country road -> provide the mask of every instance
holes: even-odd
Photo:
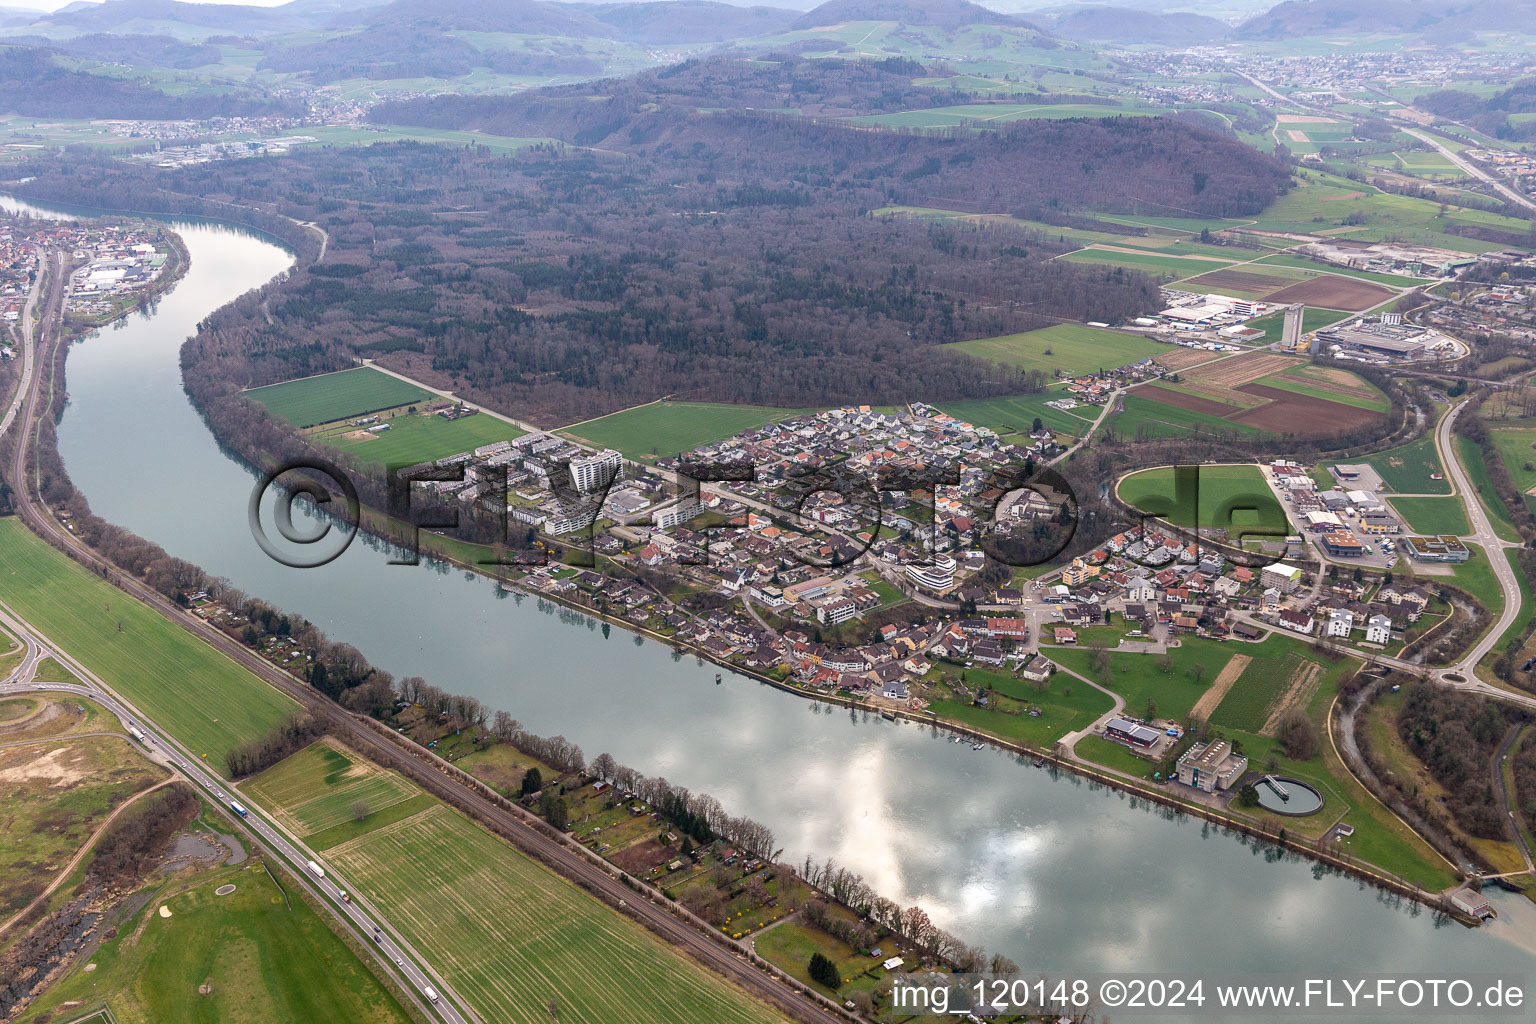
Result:
[[[1442,677],[1449,675],[1463,676],[1469,682],[1476,682],[1476,667],[1483,657],[1493,649],[1521,612],[1523,598],[1515,572],[1505,552],[1520,545],[1499,538],[1484,507],[1463,466],[1454,442],[1453,425],[1466,406],[1465,401],[1452,409],[1442,418],[1436,433],[1436,442],[1447,470],[1457,491],[1462,497],[1473,530],[1468,539],[1483,547],[1501,590],[1503,607],[1496,622],[1459,662],[1442,672]]]

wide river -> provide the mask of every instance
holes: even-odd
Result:
[[[59,435],[68,470],[97,513],[314,623],[397,675],[416,674],[509,711],[535,733],[567,735],[591,757],[604,750],[634,768],[718,797],[729,810],[768,823],[790,859],[834,857],[901,904],[921,903],[940,925],[1019,962],[1028,974],[1097,971],[1186,972],[1494,972],[1526,979],[1536,965],[1536,908],[1522,899],[1494,894],[1501,919],[1479,930],[1435,925],[1432,917],[1347,878],[1315,875],[1312,863],[1292,857],[1274,863],[1240,840],[1187,818],[1165,816],[1126,796],[1040,771],[992,749],[978,752],[915,726],[829,709],[730,673],[716,686],[714,668],[618,630],[497,595],[490,581],[461,572],[387,565],[388,555],[359,542],[324,569],[289,569],[265,557],[251,537],[246,511],[254,474],[219,448],[180,385],[178,349],[208,313],[287,269],[292,256],[261,236],[213,224],[180,224],[192,258],[188,275],[150,310],[129,317],[77,346],[68,361],[69,400]]]

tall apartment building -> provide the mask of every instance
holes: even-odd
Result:
[[[615,450],[606,449],[593,455],[580,458],[573,458],[570,462],[571,480],[579,492],[585,493],[600,490],[623,477],[623,456]]]

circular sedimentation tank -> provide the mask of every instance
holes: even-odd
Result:
[[[1315,813],[1322,808],[1324,801],[1320,792],[1310,784],[1289,777],[1267,776],[1253,784],[1258,794],[1259,804],[1268,811],[1288,816],[1305,816]]]

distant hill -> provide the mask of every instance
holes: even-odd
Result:
[[[217,116],[300,115],[306,107],[301,100],[237,93],[172,96],[143,82],[86,73],[60,64],[53,50],[13,46],[6,50],[0,65],[0,92],[8,109],[24,116],[59,118],[203,119]]]
[[[779,33],[788,29],[800,16],[800,11],[768,6],[735,6],[710,0],[660,0],[656,2],[610,3],[585,7],[593,16],[613,29],[620,38],[639,43],[694,42],[724,42]]]
[[[1289,0],[1241,24],[1234,35],[1243,40],[1277,40],[1316,35],[1362,33],[1424,34],[1433,41],[1445,42],[1481,29],[1530,33],[1536,30],[1536,4],[1526,0],[1479,0],[1445,3],[1432,0]]]
[[[829,0],[798,19],[791,27],[796,30],[806,30],[855,21],[882,21],[952,30],[975,24],[999,25],[1035,28],[1033,24],[1017,17],[999,13],[966,0]]]
[[[369,27],[411,29],[423,26],[448,30],[517,33],[521,34],[606,37],[613,34],[612,29],[592,14],[590,6],[533,0],[395,0],[385,6],[365,12],[360,21]]]
[[[1041,20],[1044,26],[1055,34],[1079,42],[1143,43],[1161,45],[1192,45],[1216,42],[1231,37],[1232,27],[1215,18],[1184,12],[1160,13],[1123,7],[1099,6],[1082,6],[1067,9]]]
[[[163,35],[118,35],[97,33],[54,40],[38,36],[5,37],[5,44],[41,47],[95,60],[117,62],[140,66],[179,69],[190,69],[218,63],[222,55],[217,47],[203,43],[191,43]]]
[[[321,27],[323,19],[306,13],[302,3],[273,8],[228,4],[189,3],[178,0],[107,0],[101,4],[75,5],[38,17],[32,25],[82,34],[102,33],[129,34],[147,32],[155,35],[176,25],[195,30],[191,35],[240,34],[254,35],[301,31]]]

